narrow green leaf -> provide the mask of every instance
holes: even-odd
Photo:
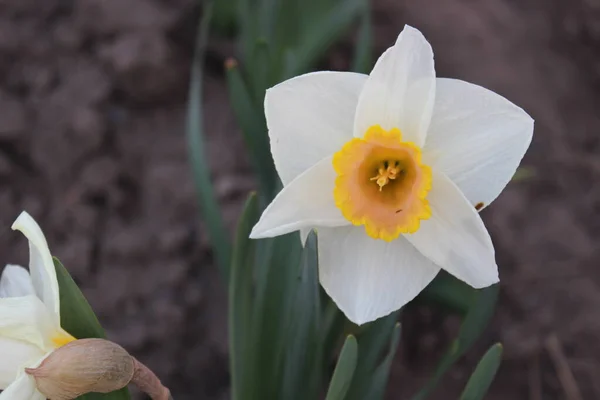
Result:
[[[363,8],[363,0],[346,0],[338,3],[333,7],[327,13],[318,15],[312,23],[311,29],[306,29],[299,41],[295,59],[296,64],[286,69],[291,72],[291,76],[286,76],[286,78],[308,71],[313,64],[318,60],[331,45],[337,41],[340,37],[349,27],[352,22],[356,19]]]
[[[231,245],[214,192],[210,176],[210,170],[206,158],[206,151],[204,144],[202,105],[202,92],[203,60],[207,39],[213,1],[209,1],[206,5],[198,30],[195,52],[192,66],[187,109],[187,120],[186,127],[189,155],[200,209],[211,239],[222,277],[226,282],[228,281],[231,252]]]
[[[250,92],[239,70],[237,62],[230,60],[226,64],[229,98],[237,120],[240,125],[246,145],[250,153],[255,169],[259,176],[262,190],[261,193],[270,200],[274,194],[277,176],[276,175],[270,152],[270,147],[264,115],[264,111],[254,103]]]
[[[355,369],[358,356],[358,347],[357,342],[354,336],[349,335],[346,340],[343,346],[327,392],[326,400],[344,400],[347,392],[350,386]]]
[[[256,1],[248,0],[238,0],[238,8],[237,13],[240,30],[238,37],[238,45],[242,60],[246,63],[251,63],[251,59],[253,50],[256,40],[259,35],[259,24],[258,9]]]
[[[356,72],[368,74],[372,68],[372,30],[370,10],[370,0],[364,0],[363,3],[362,15],[360,17],[360,24],[352,66],[352,70]]]
[[[232,400],[244,399],[244,394],[248,392],[246,386],[248,379],[247,375],[253,368],[249,353],[250,345],[248,333],[251,329],[252,315],[252,297],[255,242],[249,238],[250,233],[259,216],[257,199],[256,194],[252,193],[247,200],[242,214],[238,223],[231,270],[231,277],[229,289],[229,338]]]
[[[254,301],[252,342],[255,363],[253,383],[257,399],[270,398],[282,398],[277,394],[281,393],[284,374],[284,364],[287,353],[289,329],[295,316],[291,312],[294,299],[293,295],[297,282],[302,249],[297,232],[272,239],[270,259],[267,263],[267,268],[262,270],[256,284],[256,296]]]
[[[318,276],[317,241],[315,233],[311,232],[302,251],[302,260],[294,288],[290,295],[294,297],[290,312],[293,317],[286,333],[287,338],[282,391],[279,398],[288,399],[309,399],[318,398],[320,394],[323,368],[322,362],[324,341],[321,335],[322,316],[321,297]]]
[[[469,380],[459,400],[482,400],[487,392],[493,380],[500,365],[502,357],[503,349],[501,344],[497,343],[490,348],[481,359]]]
[[[213,15],[213,21],[214,31],[228,37],[233,35],[237,29],[237,16],[238,0],[222,0],[216,2]]]
[[[474,343],[488,324],[493,314],[498,294],[499,286],[496,284],[484,289],[478,290],[470,308],[462,324],[457,338],[451,343],[450,347],[446,353],[442,358],[432,378],[412,400],[423,400],[433,391],[443,376],[447,371]]]
[[[383,357],[384,351],[390,342],[390,339],[395,332],[399,311],[386,316],[366,325],[358,335],[359,353],[359,358],[351,388],[348,393],[348,400],[358,400],[367,399],[372,389],[373,379],[375,373]]]
[[[536,177],[537,174],[535,169],[530,167],[519,167],[511,179],[516,182],[529,180],[535,177]]]
[[[59,288],[61,319],[61,327],[78,339],[91,338],[106,338],[105,333],[91,307],[69,273],[60,261],[55,257],[53,257]],[[78,400],[129,400],[130,396],[127,387],[122,389],[108,394],[90,393],[79,397]]]
[[[264,38],[269,42],[273,41],[275,30],[276,22],[278,18],[281,5],[286,0],[261,0],[258,6],[258,18],[259,24],[258,24],[260,31],[260,36]]]
[[[65,330],[78,339],[89,338],[106,338],[105,333],[91,307],[82,293],[66,269],[55,256],[53,259],[58,280],[60,297],[61,317],[61,325]]]
[[[376,400],[383,399],[386,390],[392,363],[396,354],[400,339],[401,329],[400,323],[396,323],[392,335],[389,351],[382,363],[378,366],[373,375],[369,394],[366,398],[370,400]]]
[[[260,113],[265,114],[261,107],[264,103],[265,95],[266,91],[271,84],[272,78],[270,75],[271,71],[271,53],[269,44],[266,39],[260,37],[256,42],[253,54],[252,67],[250,74],[252,78],[253,100],[253,105],[257,104],[261,106],[254,109],[259,108]],[[264,118],[260,118],[262,123],[261,128],[266,137],[266,124]]]
[[[432,303],[462,315],[466,315],[470,308],[474,299],[477,294],[477,290],[471,287],[462,281],[442,270],[436,277],[417,298],[415,301],[421,303]]]

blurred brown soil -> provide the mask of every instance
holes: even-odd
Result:
[[[0,4],[0,227],[1,262],[26,262],[26,242],[8,227],[22,209],[28,210],[42,225],[53,250],[78,280],[111,336],[160,374],[177,399],[226,399],[228,392],[225,298],[197,211],[183,132],[185,102],[192,44],[198,13],[193,0],[3,0]],[[572,399],[563,393],[568,383],[558,379],[557,368],[569,369],[584,399],[600,398],[600,271],[600,247],[596,245],[600,232],[600,124],[600,4],[594,0],[440,1],[374,0],[376,55],[392,43],[405,22],[421,29],[434,47],[438,75],[464,79],[493,89],[526,109],[536,120],[535,140],[523,164],[534,168],[537,176],[525,182],[513,183],[483,215],[492,233],[501,270],[502,295],[494,322],[477,347],[445,378],[433,399],[456,399],[474,364],[488,345],[498,340],[505,344],[505,360],[488,399]],[[214,180],[229,228],[233,228],[243,199],[254,183],[237,127],[228,107],[219,53],[210,57],[205,87],[208,145]],[[429,376],[457,321],[440,321],[434,310],[418,310],[407,324],[418,332],[406,338],[392,375],[389,399],[407,399]],[[347,69],[351,39],[333,49],[325,62],[332,69]],[[544,343],[555,334],[564,353],[553,358]],[[231,56],[231,46],[224,46],[220,53]]]

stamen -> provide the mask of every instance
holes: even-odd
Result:
[[[378,174],[374,177],[370,178],[370,181],[376,181],[379,187],[379,191],[382,191],[383,187],[389,183],[391,179],[392,180],[396,179],[399,172],[401,172],[397,161],[389,163],[386,159],[381,165],[378,170]]]

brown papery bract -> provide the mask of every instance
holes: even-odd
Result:
[[[36,368],[27,368],[25,372],[34,377],[38,390],[50,400],[71,400],[89,392],[108,393],[121,389],[130,383],[137,385],[140,389],[149,394],[153,400],[170,400],[169,390],[163,386],[158,378],[146,367],[129,354],[125,349],[115,343],[102,339],[80,339],[67,344],[57,349],[51,354]]]

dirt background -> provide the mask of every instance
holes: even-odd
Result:
[[[26,263],[26,242],[8,228],[20,211],[26,209],[42,224],[54,254],[60,257],[82,287],[112,339],[120,343],[156,371],[171,388],[176,399],[227,399],[228,390],[225,298],[198,215],[183,134],[184,111],[193,37],[198,14],[194,0],[1,0],[0,5],[0,227],[1,261]],[[584,399],[600,399],[600,270],[600,246],[596,245],[600,232],[600,117],[600,3],[595,0],[453,0],[427,1],[375,0],[373,10],[377,55],[392,43],[405,22],[421,29],[434,47],[438,75],[465,79],[497,91],[526,109],[536,120],[534,142],[523,164],[535,168],[536,176],[525,182],[512,184],[483,215],[495,241],[501,273],[502,295],[494,321],[480,345],[446,377],[433,399],[456,398],[474,362],[494,339],[504,342],[506,358],[488,399],[578,399],[573,389]],[[254,182],[225,91],[221,57],[232,55],[226,42],[220,51],[210,57],[205,85],[208,144],[213,177],[228,225],[233,228],[242,202]],[[405,345],[415,357],[401,351],[392,373],[389,399],[406,399],[429,375],[454,323],[446,320],[440,330],[439,321],[429,310],[420,310],[414,321],[419,330]],[[332,69],[346,69],[352,37],[333,49],[325,61]],[[554,335],[559,346],[549,346],[547,339]]]

